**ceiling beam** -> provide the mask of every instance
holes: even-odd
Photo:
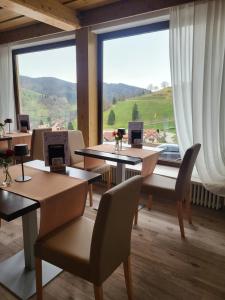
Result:
[[[25,40],[33,38],[38,37],[44,36],[57,33],[63,31],[60,29],[46,24],[40,23],[28,26],[19,28],[14,30],[2,32],[0,32],[0,44],[10,43],[13,42]]]
[[[94,25],[110,21],[124,18],[141,14],[153,11],[155,11],[190,2],[193,2],[193,0],[156,0],[158,1],[152,0],[123,0],[111,4],[96,8],[80,12],[79,16],[80,22],[81,27],[86,26]]]
[[[65,6],[56,0],[38,0],[40,1],[32,0],[0,0],[0,6],[4,8],[28,17],[58,28],[68,31],[73,30],[79,28],[79,22],[76,16],[76,11],[70,8]]]

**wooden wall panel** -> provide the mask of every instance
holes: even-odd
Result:
[[[0,22],[0,31],[3,32],[5,31],[14,29],[19,28],[33,24],[37,22],[30,18],[22,16],[18,16],[20,17],[13,18],[13,19],[2,22]]]
[[[89,146],[97,144],[97,70],[96,72],[97,64],[96,38],[95,34],[91,33],[88,28],[83,28],[76,31],[76,43],[77,65],[77,95],[78,117],[78,129],[82,131],[83,133],[86,146]]]
[[[193,2],[193,0],[156,0],[158,1],[152,0],[126,0],[117,2],[104,6],[93,9],[87,10],[80,12],[80,26],[89,26],[93,25],[123,18],[129,17],[163,9],[178,5],[184,4],[189,2]],[[197,0],[195,1],[201,1]]]
[[[28,26],[10,31],[2,32],[0,32],[0,44],[8,43],[12,42],[25,40],[30,39],[35,37],[39,37],[48,35],[60,32],[63,32],[60,29],[46,24],[41,23],[37,23],[30,26]]]

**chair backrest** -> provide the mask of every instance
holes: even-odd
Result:
[[[68,140],[70,152],[70,159],[71,165],[81,162],[84,160],[83,156],[78,155],[74,154],[75,149],[76,150],[85,148],[85,146],[82,132],[79,130],[69,130],[68,133]]]
[[[52,128],[40,128],[38,129],[33,129],[31,143],[31,156],[33,160],[37,159],[40,160],[44,160],[43,142],[43,133],[46,132],[52,131]]]
[[[191,177],[195,162],[201,146],[202,145],[198,143],[196,144],[195,144],[191,147],[187,149],[183,158],[179,171],[176,183],[176,187],[175,188],[177,196],[178,194],[179,199],[176,200],[183,200],[187,193],[190,186]]]
[[[96,284],[101,284],[122,262],[126,260],[130,253],[130,247],[131,233],[134,215],[136,209],[138,204],[142,180],[142,176],[138,175],[138,176],[133,177],[106,192],[102,197],[99,207],[94,227],[92,238],[90,258],[91,272]]]

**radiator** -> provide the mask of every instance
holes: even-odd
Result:
[[[217,210],[221,209],[225,204],[225,198],[212,193],[206,190],[204,186],[200,183],[192,182],[192,202],[193,204],[202,206]],[[125,178],[127,179],[133,176],[141,174],[140,173],[140,171],[127,168],[126,169]],[[116,168],[115,166],[111,166],[112,176],[112,184],[116,184]],[[106,182],[106,178],[104,174],[102,180]]]
[[[224,197],[222,197],[212,193],[204,188],[204,186],[200,183],[192,183],[192,203],[198,205],[199,205],[217,210],[222,208],[224,205]]]

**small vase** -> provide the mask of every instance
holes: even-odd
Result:
[[[12,178],[9,172],[9,166],[8,164],[4,164],[3,167],[3,173],[5,177],[3,183],[2,181],[2,186],[7,187],[11,185],[12,183]]]
[[[120,141],[116,139],[115,142],[115,149],[114,147],[115,152],[119,152],[119,146],[120,148],[119,142]]]
[[[119,142],[119,150],[123,151],[122,150],[122,137],[121,140]]]
[[[4,137],[5,133],[4,127],[0,127],[0,137]]]

